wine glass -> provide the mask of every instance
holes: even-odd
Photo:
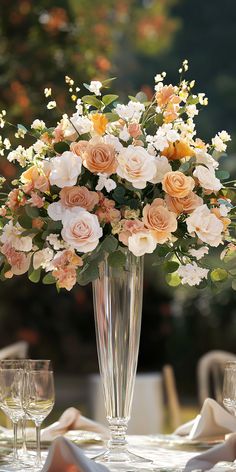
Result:
[[[54,385],[53,372],[50,370],[30,370],[25,373],[23,393],[23,408],[28,417],[34,421],[36,428],[37,458],[36,456],[36,468],[41,470],[42,464],[41,455],[40,434],[41,424],[51,411],[54,405],[55,400]]]
[[[4,412],[11,420],[13,424],[13,434],[14,432],[13,448],[12,467],[14,468],[19,467],[18,461],[17,438],[17,427],[19,420],[23,419],[24,413],[22,406],[22,396],[23,380],[24,370],[19,368],[15,369],[11,368],[0,368],[0,407]]]
[[[35,371],[42,370],[48,370],[52,371],[52,365],[51,360],[45,359],[27,359],[26,362],[26,370],[31,371],[31,370]]]
[[[236,416],[236,362],[232,361],[226,363],[224,372],[223,393],[223,404],[225,408]]]

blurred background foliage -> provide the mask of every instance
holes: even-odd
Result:
[[[72,106],[65,92],[64,75],[72,76],[77,83],[116,75],[114,89],[122,98],[141,89],[150,97],[152,93],[153,77],[157,72],[167,71],[168,81],[174,83],[178,80],[178,70],[183,59],[187,58],[190,63],[189,78],[196,79],[196,91],[206,92],[209,99],[209,107],[199,114],[197,121],[198,130],[203,139],[210,139],[218,130],[225,129],[231,133],[230,157],[224,163],[235,177],[236,125],[236,63],[234,59],[236,12],[236,3],[229,0],[201,0],[90,0],[0,0],[0,108],[6,108],[13,123],[29,123],[36,117],[48,120],[42,89],[52,86],[61,108],[66,111]],[[139,366],[140,370],[158,370],[167,362],[173,363],[183,394],[197,393],[193,380],[197,359],[208,350],[218,348],[236,352],[236,293],[228,288],[218,293],[181,288],[174,290],[166,287],[160,271],[152,268],[147,257],[144,295],[143,324]],[[0,285],[0,348],[20,338],[29,341],[31,356],[52,358],[57,370],[84,374],[97,370],[95,338],[93,320],[91,287],[76,287],[70,294],[62,292],[58,295],[52,286],[33,285],[24,276]],[[13,167],[2,158],[0,165],[1,172],[11,178],[15,175]]]

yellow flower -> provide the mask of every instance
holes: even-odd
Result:
[[[100,113],[95,113],[91,115],[91,118],[93,125],[94,130],[100,135],[102,135],[105,133],[106,127],[108,123],[108,120],[104,114]]]

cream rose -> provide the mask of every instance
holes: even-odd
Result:
[[[190,192],[187,196],[183,198],[179,198],[171,197],[170,195],[166,195],[165,197],[165,201],[169,210],[173,212],[178,214],[185,213],[190,213],[203,204],[203,199],[193,192]]]
[[[130,145],[128,147],[123,149],[123,150],[118,156],[118,163],[117,174],[121,177],[132,183],[135,188],[142,189],[146,187],[146,182],[152,180],[156,174],[156,165],[154,157],[149,154],[143,147]]]
[[[51,162],[51,170],[49,178],[51,185],[55,185],[61,188],[68,186],[72,186],[76,184],[78,177],[81,173],[82,161],[80,157],[71,152],[67,151],[60,156],[55,157],[51,159],[50,164]]]
[[[165,156],[159,157],[161,156],[156,156],[155,158],[156,168],[156,172],[154,178],[150,182],[154,184],[162,182],[163,179],[166,173],[171,172],[172,168],[168,160]]]
[[[215,176],[215,172],[213,168],[206,168],[205,166],[199,165],[198,165],[192,174],[198,179],[200,186],[206,190],[210,190],[213,192],[218,192],[222,187],[222,185],[219,179]]]
[[[134,234],[128,238],[128,247],[131,252],[136,256],[138,257],[142,256],[147,253],[152,253],[155,249],[157,245],[157,241],[153,236],[151,232],[147,231],[142,231]]]
[[[72,152],[78,156],[81,157],[82,161],[84,158],[84,153],[89,143],[85,140],[79,140],[81,141],[71,143],[70,148],[71,152]]]
[[[116,154],[114,147],[112,145],[104,143],[100,141],[98,141],[88,145],[85,151],[84,156],[84,166],[89,169],[93,173],[104,173],[110,175],[115,172],[117,167]]]
[[[162,182],[163,190],[169,195],[173,197],[183,198],[187,196],[193,189],[195,185],[194,179],[191,177],[185,176],[182,172],[178,171],[171,171],[173,172],[168,172],[164,177]]]
[[[63,216],[63,228],[61,234],[63,239],[75,249],[80,252],[85,253],[92,251],[95,249],[99,242],[99,238],[101,238],[103,233],[102,229],[99,224],[97,216],[83,209],[73,208],[74,209],[67,210]]]
[[[177,225],[176,215],[168,210],[163,200],[159,198],[155,198],[151,205],[149,204],[146,205],[143,210],[143,221],[146,227],[152,230],[155,238],[157,242],[162,244],[167,241],[170,237],[172,232],[176,231]]]
[[[224,230],[224,225],[210,210],[205,203],[193,211],[193,213],[186,219],[187,229],[190,234],[194,233],[198,236],[200,240],[212,246],[217,247],[222,241],[222,234]]]

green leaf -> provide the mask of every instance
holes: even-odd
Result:
[[[35,270],[32,270],[28,275],[29,280],[34,283],[38,283],[40,281],[41,271],[41,267]]]
[[[38,208],[30,206],[31,205],[26,205],[25,208],[26,213],[29,217],[33,219],[33,218],[37,218],[39,216],[39,212]]]
[[[32,219],[28,216],[25,214],[21,215],[18,219],[19,224],[20,224],[23,228],[28,229],[32,228]]]
[[[70,145],[69,147],[68,143],[64,142],[59,142],[54,144],[54,149],[57,154],[63,154],[65,152],[70,150]]]
[[[111,253],[116,250],[116,249],[118,245],[118,240],[112,235],[108,235],[101,244],[100,246],[100,250],[109,253]]]
[[[26,236],[31,235],[38,234],[39,230],[36,228],[30,228],[32,229],[28,229],[22,232],[21,235],[22,236]]]
[[[81,285],[83,286],[88,284],[90,282],[98,278],[99,274],[98,263],[95,259],[95,261],[85,265],[84,266],[82,269],[78,270],[77,275],[77,282]]]
[[[118,95],[108,94],[106,96],[105,94],[102,98],[103,104],[104,102],[105,106],[107,106],[118,99],[119,97]]]
[[[109,253],[108,260],[109,264],[113,267],[124,267],[126,262],[126,257],[124,253],[122,251],[118,250],[114,252],[113,251],[110,255]]]
[[[112,112],[108,112],[106,113],[105,114],[105,115],[107,118],[109,122],[113,122],[118,120],[119,118],[119,117],[116,113]]]
[[[159,114],[156,114],[155,119],[155,123],[159,126],[161,126],[163,123],[163,115],[161,113],[157,113]]]
[[[111,82],[117,79],[117,77],[114,77],[107,79],[103,81],[102,80],[102,84],[104,88],[108,88]]]
[[[122,186],[118,185],[112,194],[113,199],[118,203],[120,204],[124,204],[125,202],[125,188]]]
[[[98,100],[94,95],[86,95],[82,97],[82,101],[87,104],[91,105],[98,109],[100,109],[103,105],[102,101]]]
[[[233,279],[232,282],[232,289],[236,291],[236,279]]]
[[[217,170],[215,173],[217,178],[221,180],[226,180],[230,177],[230,173],[228,171],[224,170]]]
[[[228,277],[228,273],[225,269],[219,268],[215,268],[217,269],[212,270],[210,274],[211,280],[214,282],[220,282],[226,280]]]
[[[128,97],[131,101],[136,102],[138,101],[137,98],[131,95],[128,96]]]
[[[165,272],[168,273],[172,273],[176,271],[179,267],[179,263],[174,261],[168,261],[164,263],[163,267]]]
[[[187,101],[187,104],[190,105],[195,105],[199,103],[199,98],[197,97],[190,96]]]
[[[174,287],[176,287],[180,285],[181,284],[181,280],[178,274],[176,273],[172,274],[167,274],[166,276],[166,280],[169,286]]]
[[[28,132],[27,128],[23,125],[21,124],[17,124],[17,128],[20,130],[25,131],[23,132]]]
[[[51,273],[46,274],[43,278],[42,282],[44,283],[42,284],[48,285],[56,283],[56,280]]]
[[[159,245],[154,252],[156,254],[160,257],[164,257],[171,252],[171,249],[166,245]]]

